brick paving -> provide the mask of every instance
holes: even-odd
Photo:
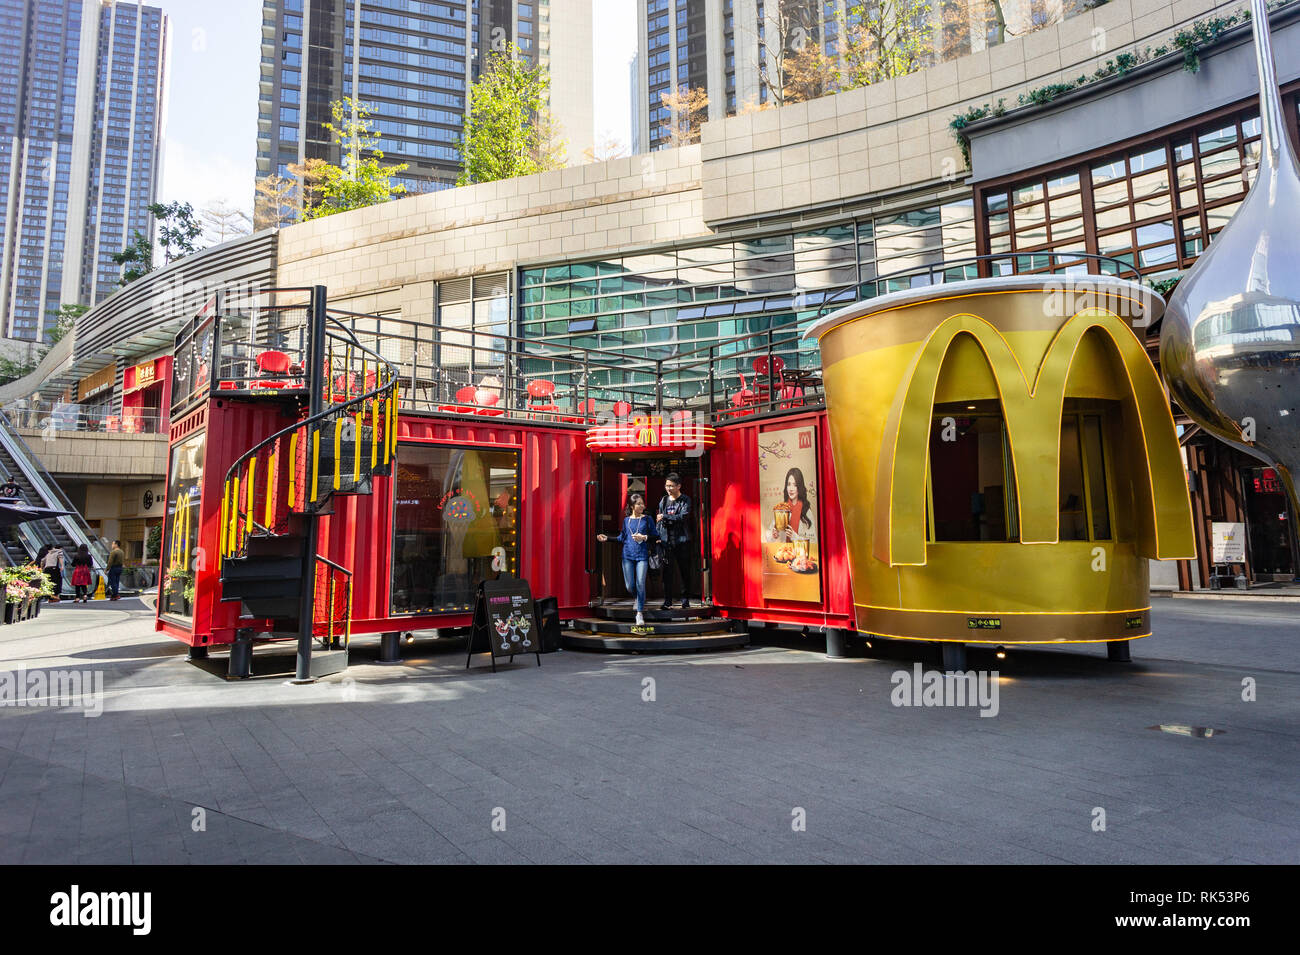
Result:
[[[982,718],[974,708],[895,708],[890,677],[924,652],[915,645],[889,647],[882,657],[828,661],[812,641],[708,655],[633,657],[560,652],[492,675],[484,657],[466,673],[463,650],[419,642],[399,666],[380,665],[365,647],[347,672],[303,688],[272,678],[230,684],[184,661],[184,647],[152,631],[152,615],[136,600],[47,607],[39,619],[0,629],[0,669],[102,671],[105,711],[95,719],[68,708],[0,707],[0,863],[447,862],[1021,862],[1294,863],[1300,860],[1300,797],[1294,787],[1300,744],[1300,630],[1289,602],[1155,601],[1156,636],[1134,644],[1134,664],[1111,664],[1097,647],[1015,652],[999,663],[986,652],[971,652],[970,665],[1001,670],[998,717]],[[1152,731],[1157,723],[1215,727],[1209,740]],[[1256,680],[1257,701],[1242,702],[1242,680]],[[1105,809],[1106,831],[1093,832],[1094,809]],[[642,701],[645,678],[654,679],[655,701]],[[806,831],[792,830],[795,809],[806,814]],[[193,831],[196,808],[207,828]]]

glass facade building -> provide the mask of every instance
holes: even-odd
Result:
[[[40,340],[51,325],[49,313],[65,303],[94,304],[117,288],[121,269],[110,258],[125,247],[137,230],[151,236],[153,225],[146,207],[155,200],[158,184],[166,54],[166,19],[159,9],[135,4],[76,0],[0,0],[0,186],[3,257],[0,261],[0,317],[5,337]]]
[[[623,367],[595,369],[586,385],[611,391],[643,385],[657,362],[674,371],[670,397],[688,400],[696,395],[709,374],[748,373],[752,356],[729,359],[726,354],[761,346],[773,335],[773,348],[791,369],[819,367],[816,342],[801,342],[793,332],[823,312],[856,299],[928,280],[925,276],[887,277],[975,255],[973,200],[960,194],[922,206],[802,226],[789,225],[736,236],[599,258],[519,267],[513,297],[508,275],[475,278],[472,296],[467,279],[438,283],[438,323],[444,329],[460,328],[498,335],[506,333],[512,296],[515,301],[513,334],[542,350],[596,349],[625,359]],[[443,354],[439,365],[471,363],[485,373],[490,362],[481,350],[466,349],[464,355]],[[444,334],[443,340],[470,345],[473,337]],[[557,384],[580,373],[556,368]]]
[[[451,187],[460,171],[458,143],[461,136],[469,87],[484,67],[491,52],[513,41],[530,64],[550,67],[553,29],[590,29],[590,6],[567,5],[565,23],[554,22],[552,0],[440,0],[264,0],[257,164],[257,177],[290,176],[289,167],[315,157],[338,165],[342,159],[325,124],[331,121],[331,103],[349,96],[364,103],[371,112],[372,126],[382,135],[379,145],[387,163],[408,163],[407,171],[395,178],[410,194]],[[590,72],[590,52],[585,62],[566,62],[563,69]],[[566,59],[573,59],[574,49],[566,45]]]

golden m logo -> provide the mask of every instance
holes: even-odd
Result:
[[[972,338],[992,372],[1003,410],[1014,469],[1021,544],[1057,543],[1059,532],[1060,433],[1069,373],[1085,335],[1094,329],[1123,371],[1122,380],[1138,431],[1143,460],[1131,462],[1144,473],[1132,475],[1138,553],[1161,559],[1194,557],[1195,551],[1190,505],[1179,447],[1167,399],[1144,348],[1126,324],[1110,311],[1086,308],[1066,321],[1049,342],[1032,382],[1008,340],[989,321],[971,314],[958,314],[942,321],[918,348],[889,411],[883,435],[873,516],[875,557],[892,566],[926,564],[926,484],[932,411],[945,359],[960,335]]]

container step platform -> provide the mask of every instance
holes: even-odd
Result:
[[[648,610],[643,612],[644,625],[635,624],[635,612],[632,608],[614,607],[598,608],[600,615],[574,620],[571,628],[562,634],[561,645],[566,649],[605,652],[667,653],[689,651],[713,651],[743,647],[749,644],[748,631],[742,622],[715,617],[711,607],[684,611],[676,607],[672,611]]]

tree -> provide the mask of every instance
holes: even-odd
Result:
[[[813,99],[838,91],[838,62],[835,56],[826,54],[820,42],[807,42],[798,50],[786,56],[784,62],[784,84],[782,94],[782,104],[792,104]]]
[[[213,203],[201,211],[200,216],[205,228],[205,236],[214,243],[221,243],[231,238],[250,234],[251,220],[244,211],[234,208],[224,201],[220,200]]]
[[[585,162],[603,162],[625,157],[629,155],[628,147],[620,140],[613,137],[607,137],[583,151],[583,158]]]
[[[82,304],[73,303],[61,305],[57,310],[52,309],[47,313],[52,317],[53,321],[46,324],[45,337],[50,345],[56,344],[71,331],[77,318],[89,311],[89,306]]]
[[[299,183],[294,177],[272,174],[257,180],[255,188],[254,224],[259,229],[270,227],[280,228],[297,222],[301,216],[301,202],[299,194]]]
[[[164,253],[165,265],[199,250],[196,242],[202,234],[202,227],[195,218],[193,206],[187,202],[183,203],[178,201],[170,204],[158,203],[150,204],[147,208],[154,217],[159,226],[158,239]]]
[[[326,171],[330,165],[326,160],[317,157],[313,157],[300,164],[288,164],[288,171],[297,181],[298,218],[302,218],[310,210],[314,209],[322,200],[322,190],[326,177]],[[407,168],[403,164],[402,169]]]
[[[405,170],[408,164],[382,165],[383,153],[377,146],[381,134],[371,126],[369,109],[359,101],[347,97],[331,103],[333,121],[322,125],[332,134],[342,156],[342,166],[321,162],[312,168],[313,177],[319,171],[319,186],[315,187],[315,179],[309,187],[318,188],[319,200],[309,207],[303,205],[302,218],[313,219],[385,202],[405,191],[404,185],[392,183],[392,176]],[[305,176],[308,166],[299,167]]]
[[[557,161],[554,145],[559,138],[558,126],[546,107],[550,78],[544,68],[528,66],[513,43],[507,43],[505,50],[491,52],[487,68],[471,88],[460,149],[462,170],[457,180],[457,185],[487,182],[532,174],[553,167]]]
[[[256,228],[282,228],[302,220],[306,214],[321,202],[321,192],[329,163],[320,158],[309,158],[303,164],[287,164],[288,176],[273,174],[257,181],[255,192],[254,220]]]
[[[847,21],[844,27],[843,64],[839,84],[842,89],[852,89],[910,74],[926,65],[932,48],[929,0],[873,0],[854,4],[847,9]]]
[[[170,204],[152,203],[147,208],[159,227],[159,242],[163,248],[165,265],[198,251],[196,240],[202,235],[202,228],[195,218],[192,204],[178,201]],[[124,266],[119,288],[155,270],[154,247],[149,238],[138,230],[134,230],[132,240],[123,250],[110,256],[115,263]]]
[[[29,342],[26,349],[26,357],[20,360],[0,354],[0,384],[6,384],[24,377],[35,370],[43,353],[37,355]]]
[[[567,163],[567,155],[568,139],[564,137],[562,126],[547,104],[537,113],[536,124],[537,141],[534,155],[540,171],[565,167]]]
[[[662,105],[668,110],[668,116],[660,121],[660,127],[665,133],[671,146],[677,147],[699,142],[703,123],[707,120],[709,101],[707,93],[703,88],[681,86],[670,92],[661,94]]]
[[[114,263],[123,266],[123,269],[119,286],[123,286],[153,271],[153,244],[148,237],[138,230],[134,230],[132,241],[121,251],[110,255]]]
[[[788,63],[809,47],[820,47],[817,5],[806,0],[769,0],[769,6],[775,11],[764,18],[761,36],[753,38],[755,46],[761,44],[766,54],[759,57],[758,68],[760,83],[767,91],[766,105],[779,106],[800,100],[788,100]]]

